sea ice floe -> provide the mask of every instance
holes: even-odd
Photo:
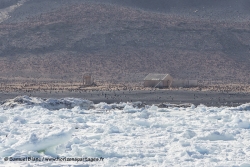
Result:
[[[22,150],[31,151],[35,151],[40,152],[50,148],[66,142],[70,140],[72,136],[73,130],[74,129],[70,129],[68,130],[59,130],[51,132],[47,135],[41,138],[37,137],[37,135],[33,133],[31,133],[29,137],[25,140],[25,139],[14,144],[11,148],[21,151]]]
[[[0,157],[23,157],[27,156],[40,157],[103,157],[105,161],[99,162],[38,162],[13,162],[0,160],[0,165],[7,166],[19,165],[24,166],[33,165],[48,166],[55,165],[60,166],[67,165],[110,166],[162,166],[245,166],[249,165],[248,158],[250,154],[249,144],[250,138],[250,118],[248,104],[237,107],[208,107],[204,105],[184,107],[169,106],[160,108],[155,105],[142,107],[132,103],[120,103],[108,104],[104,103],[94,104],[90,101],[86,100],[70,98],[60,99],[51,99],[47,100],[34,97],[23,96],[14,99],[8,100],[0,106]]]

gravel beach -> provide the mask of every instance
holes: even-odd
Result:
[[[2,101],[24,95],[43,98],[59,98],[70,97],[87,99],[92,101],[95,103],[104,102],[108,103],[131,102],[135,102],[140,101],[148,105],[165,103],[178,104],[190,103],[196,105],[203,104],[207,106],[237,106],[246,103],[250,103],[250,93],[230,92],[228,93],[204,91],[173,90],[135,90],[131,91],[127,90],[121,90],[119,91],[81,91],[83,92],[75,91],[64,91],[62,92],[58,91],[36,92],[0,92],[0,101]]]

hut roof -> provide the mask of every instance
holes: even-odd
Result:
[[[147,75],[144,79],[145,80],[164,80],[167,76],[171,76],[168,74],[157,74],[151,73]]]

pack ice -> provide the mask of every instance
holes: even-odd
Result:
[[[151,106],[147,105],[143,106],[140,102],[136,103],[118,103],[108,104],[104,102],[97,104],[87,100],[74,98],[54,99],[44,99],[33,97],[21,96],[2,102],[0,109],[0,124],[1,128],[0,135],[0,166],[108,166],[210,166],[237,166],[242,167],[250,166],[250,121],[250,103],[235,107],[208,107],[204,105],[185,107],[179,107],[171,106],[158,108],[155,104]],[[17,158],[28,157],[69,157],[90,157],[97,158],[104,157],[103,161],[84,162],[62,161],[47,162],[17,161],[13,162],[4,160],[5,157],[13,157]]]

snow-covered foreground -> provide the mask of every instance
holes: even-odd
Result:
[[[129,103],[111,104],[109,105],[105,103],[95,104],[86,100],[69,98],[57,100],[53,99],[44,100],[37,98],[31,98],[24,96],[6,102],[0,106],[0,124],[1,128],[0,135],[0,166],[26,166],[29,164],[32,166],[61,166],[65,165],[82,166],[188,166],[250,166],[250,113],[250,104],[242,105],[238,107],[207,107],[203,105],[193,106],[186,108],[159,108],[155,106],[147,106],[140,108],[135,104]],[[68,161],[43,162],[20,161],[5,161],[4,157],[13,158],[24,158],[28,157],[39,158],[57,157],[78,158],[104,158],[103,161],[84,162]]]

